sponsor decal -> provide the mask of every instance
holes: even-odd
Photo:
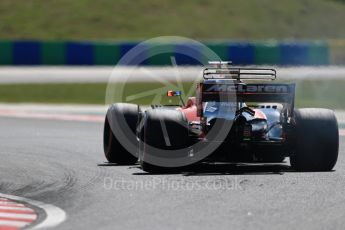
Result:
[[[289,89],[290,88],[286,85],[282,85],[264,84],[257,84],[243,85],[223,84],[215,84],[209,85],[205,84],[204,87],[205,87],[205,91],[203,92],[223,92],[252,93],[288,93]]]

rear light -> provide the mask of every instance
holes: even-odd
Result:
[[[243,132],[243,137],[247,138],[250,137],[251,137],[251,126],[246,125],[245,127],[244,125]]]

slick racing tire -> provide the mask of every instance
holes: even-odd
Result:
[[[159,165],[159,162],[147,162],[148,152],[153,147],[157,149],[163,151],[155,151],[155,154],[164,154],[164,150],[176,150],[186,148],[188,145],[188,122],[185,117],[183,113],[179,111],[171,109],[154,109],[146,111],[145,118],[144,126],[142,130],[142,135],[143,142],[141,147],[142,155],[142,159],[140,160],[140,164],[143,170],[150,173],[166,173],[175,172],[180,170],[184,167],[167,167]],[[155,155],[157,157],[162,157],[159,155]],[[150,154],[154,154],[151,151]],[[166,161],[170,161],[167,158]],[[187,155],[187,151],[185,154]]]
[[[115,103],[109,107],[106,117],[104,127],[103,143],[105,156],[109,163],[116,163],[122,165],[129,165],[137,163],[136,149],[138,148],[138,142],[136,138],[136,128],[139,120],[140,112],[140,108],[138,105],[123,103]],[[131,152],[124,145],[119,139],[120,136],[123,136],[134,147]]]
[[[331,171],[336,164],[338,156],[339,141],[338,124],[334,112],[327,109],[307,108],[305,109],[298,109],[294,111],[295,135],[296,140],[295,151],[290,157],[291,166],[298,171]]]
[[[283,154],[276,152],[272,153],[270,153],[264,154],[262,156],[261,161],[265,163],[280,163],[284,162],[285,156]]]
[[[147,162],[141,162],[140,164],[143,171],[144,171],[151,174],[169,174],[178,173],[182,171],[184,167],[164,167],[151,164]]]

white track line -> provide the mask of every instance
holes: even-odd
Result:
[[[59,114],[39,113],[22,112],[14,111],[9,111],[1,110],[0,108],[0,116],[7,117],[23,118],[42,119],[53,120],[74,121],[97,122],[103,122],[104,120],[104,115],[101,116],[97,115],[86,115],[66,114]]]
[[[175,73],[176,69],[183,74],[182,81],[192,81],[197,78],[201,79],[203,67],[199,66],[190,67],[186,66],[174,67],[176,66],[162,67],[148,67],[118,66],[114,68],[111,66],[37,66],[25,67],[11,66],[7,67],[5,66],[0,68],[0,83],[74,83],[79,82],[86,83],[103,82],[105,83],[109,81],[109,77],[112,76],[111,80],[115,82],[134,81],[146,81],[153,82],[155,79],[143,75],[143,70],[152,73],[149,75],[160,76],[163,80],[176,81]],[[309,66],[295,67],[280,67],[276,67],[278,79],[343,79],[345,72],[345,68],[340,66],[308,67]],[[264,68],[269,66],[260,66]]]
[[[12,195],[9,195],[0,193],[0,196],[6,198],[17,201],[21,202],[25,202],[31,205],[35,206],[44,210],[46,214],[46,218],[40,223],[37,225],[32,227],[31,229],[43,229],[57,226],[66,220],[66,213],[61,209],[53,205],[44,203],[42,202],[29,199]]]

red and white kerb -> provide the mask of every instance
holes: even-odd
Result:
[[[11,230],[20,229],[26,227],[31,224],[35,221],[37,220],[37,213],[31,208],[21,203],[19,203],[15,201],[0,197],[0,230]]]

